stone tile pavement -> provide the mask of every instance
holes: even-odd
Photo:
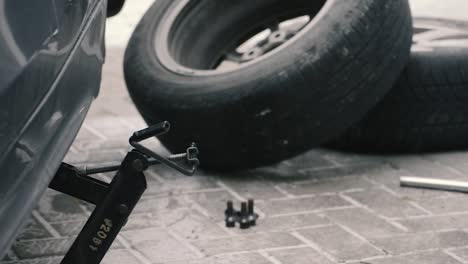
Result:
[[[468,152],[462,152],[407,156],[363,156],[319,149],[273,166],[229,175],[220,175],[201,172],[193,177],[185,177],[162,167],[150,169],[147,173],[149,187],[123,231],[104,260],[107,264],[137,264],[162,263],[166,264],[199,263],[305,264],[358,263],[387,264],[419,263],[434,264],[468,263],[468,195],[436,191],[401,188],[398,182],[399,176],[418,176],[468,180]],[[122,56],[128,36],[138,18],[151,1],[144,0],[136,7],[126,6],[122,15],[109,21],[107,61],[104,70],[102,90],[65,161],[76,165],[119,162],[128,149],[127,140],[132,132],[145,126],[128,97],[122,77]],[[19,263],[26,264],[57,264],[83,225],[92,207],[60,193],[48,190],[41,199],[26,228],[1,264]],[[227,199],[232,199],[237,203],[248,198],[256,198],[261,218],[257,227],[248,230],[226,229],[223,224],[223,213]],[[160,143],[153,139],[148,144],[153,148],[161,148]],[[101,179],[110,180],[112,175],[102,173]]]

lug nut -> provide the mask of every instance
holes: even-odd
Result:
[[[251,226],[255,226],[256,225],[256,221],[258,218],[258,213],[257,215],[254,211],[254,201],[253,199],[249,199],[248,202],[248,217],[249,223]]]
[[[239,218],[240,228],[243,229],[248,229],[250,226],[247,204],[246,202],[242,202],[241,205],[241,210],[239,214]]]
[[[225,217],[226,227],[231,228],[235,227],[235,226],[237,219],[237,214],[235,210],[234,211],[233,203],[232,201],[228,201],[227,204],[227,208],[225,211]]]

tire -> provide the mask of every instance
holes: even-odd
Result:
[[[427,152],[460,149],[468,147],[468,23],[448,20],[421,18],[416,18],[414,22],[415,26],[415,42],[409,64],[395,86],[379,105],[362,120],[329,146],[345,150],[361,152],[396,153]]]
[[[132,36],[125,54],[124,68],[125,78],[130,95],[146,122],[152,124],[165,120],[171,121],[173,131],[159,138],[170,151],[179,152],[192,142],[198,142],[202,167],[212,170],[238,170],[270,164],[296,155],[321,144],[342,132],[363,117],[388,91],[407,63],[411,44],[412,28],[411,14],[407,0],[355,0],[351,1],[331,0],[316,1],[300,0],[283,1],[277,0],[241,1],[189,0],[157,0],[143,17]],[[223,54],[244,41],[246,32],[253,32],[282,17],[295,17],[308,14],[312,19],[298,34],[279,47],[234,69],[213,69]]]

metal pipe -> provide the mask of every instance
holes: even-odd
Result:
[[[408,187],[423,188],[440,190],[445,191],[451,191],[468,193],[468,182],[449,180],[429,178],[411,177],[400,177],[400,185],[404,187]]]

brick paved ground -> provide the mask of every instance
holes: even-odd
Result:
[[[149,188],[103,263],[109,264],[188,263],[320,264],[347,262],[352,263],[394,264],[405,263],[468,263],[468,196],[454,193],[400,188],[398,182],[400,176],[421,176],[468,180],[468,152],[413,156],[373,157],[347,154],[324,150],[315,150],[303,155],[274,166],[232,175],[218,175],[201,173],[189,178],[162,168],[151,169],[147,174]],[[124,14],[110,21],[108,33],[108,56],[104,71],[103,88],[65,161],[78,165],[83,164],[120,161],[128,149],[127,139],[131,132],[145,126],[132,105],[125,91],[121,70],[123,47],[134,24],[143,10],[147,7],[148,1],[142,1],[139,6],[126,9]],[[14,263],[43,264],[58,263],[89,214],[91,207],[67,196],[53,191],[47,191],[30,219],[30,223],[1,264]],[[256,198],[261,217],[257,227],[245,231],[223,228],[223,210],[228,199],[240,202],[250,197]],[[159,143],[155,140],[148,143],[155,148],[160,148]],[[111,175],[103,174],[100,178],[109,180]]]

